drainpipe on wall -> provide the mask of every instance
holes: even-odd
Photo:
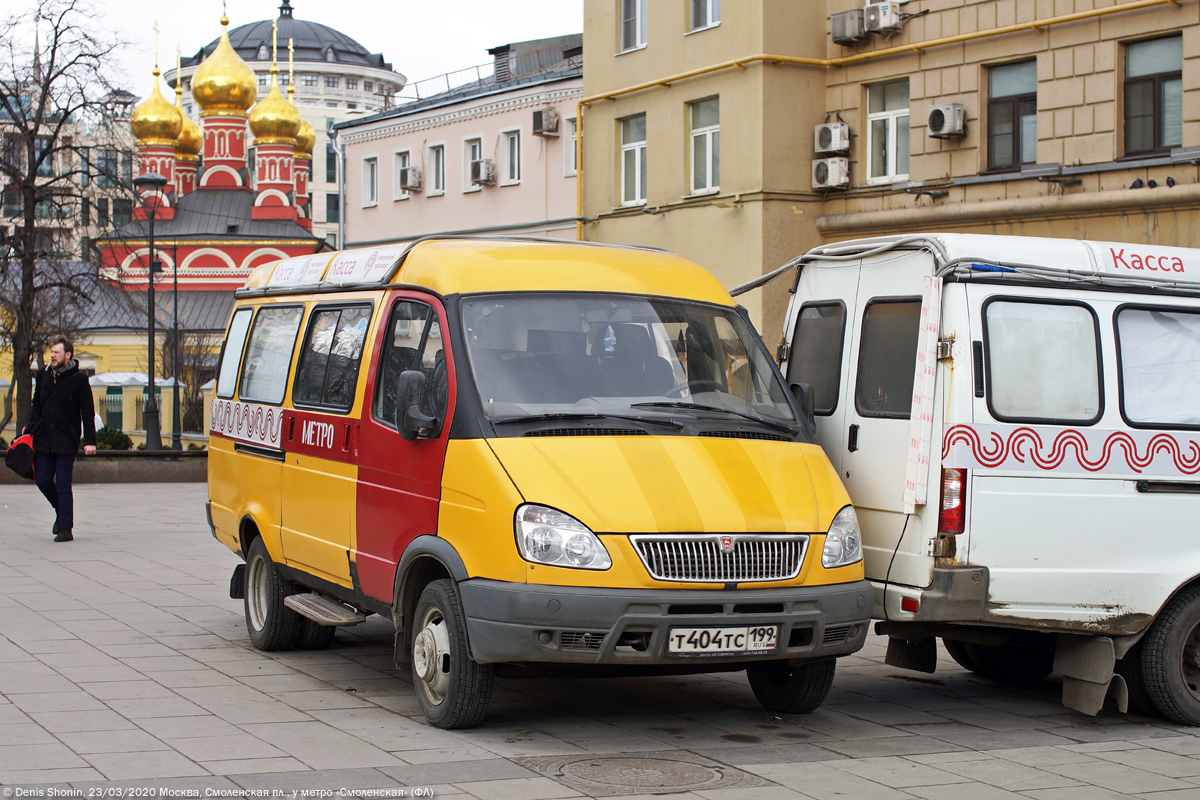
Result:
[[[337,190],[339,206],[337,237],[337,249],[345,249],[345,221],[346,215],[345,192],[345,154],[344,147],[340,146],[337,140],[338,131],[331,127],[326,131],[337,158]]]

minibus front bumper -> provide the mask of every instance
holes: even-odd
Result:
[[[612,589],[530,585],[471,578],[458,584],[467,623],[468,640],[473,659],[481,663],[547,662],[564,664],[675,665],[709,662],[743,662],[775,658],[810,660],[846,655],[861,649],[868,631],[872,604],[871,586],[866,580],[843,584],[761,589],[708,590]],[[769,652],[713,652],[678,654],[669,652],[668,640],[673,630],[733,631],[777,625],[776,646]]]

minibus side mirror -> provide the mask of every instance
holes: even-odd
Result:
[[[812,429],[815,430],[815,416],[814,412],[815,402],[815,395],[813,387],[809,384],[804,382],[798,383],[791,383],[789,387],[799,407],[804,418]]]
[[[423,372],[416,370],[407,370],[402,372],[398,379],[395,426],[404,440],[413,441],[423,434],[432,431],[436,424],[436,418],[423,414],[420,410],[419,404],[426,378]]]

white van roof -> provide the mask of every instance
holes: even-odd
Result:
[[[1200,294],[1200,249],[1144,244],[996,235],[948,233],[918,233],[845,241],[817,247],[769,274],[730,290],[734,296],[757,287],[798,266],[811,267],[831,266],[898,249],[927,250],[935,255],[932,271],[940,275],[1022,281],[1079,282],[1153,291],[1169,291]]]

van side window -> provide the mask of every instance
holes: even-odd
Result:
[[[399,301],[393,307],[381,353],[377,372],[375,401],[374,405],[376,420],[390,427],[395,427],[398,381],[402,372],[420,368],[420,355],[426,328],[434,310],[426,304],[410,301]]]
[[[1089,306],[1075,303],[1032,302],[1013,299],[995,299],[985,302],[983,310],[987,379],[987,400],[992,416],[1000,421],[1090,424],[1098,420],[1102,410],[1097,319]]]
[[[292,353],[303,313],[303,308],[299,306],[270,306],[260,308],[253,323],[246,352],[239,394],[241,400],[261,402],[276,405],[281,403],[285,394]]]
[[[1120,308],[1115,316],[1119,353],[1122,414],[1131,425],[1161,427],[1200,426],[1200,323],[1200,314],[1174,309]]]
[[[253,312],[252,308],[241,308],[233,316],[222,352],[216,388],[217,397],[229,398],[234,395],[237,382],[237,374]]]
[[[873,300],[866,308],[863,320],[855,398],[857,411],[865,417],[909,418],[911,408],[921,305],[920,300],[906,298],[901,300]]]
[[[370,305],[337,308],[318,308],[312,315],[293,387],[292,401],[295,405],[316,406],[348,412],[354,401],[359,368],[371,312]]]
[[[788,355],[788,383],[809,383],[814,389],[814,413],[818,415],[831,415],[837,407],[840,387],[840,371],[845,331],[845,306],[839,302],[808,304],[801,308]]]

